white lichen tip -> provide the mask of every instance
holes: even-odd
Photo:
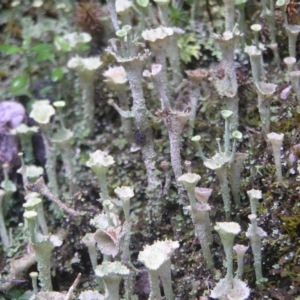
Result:
[[[143,76],[146,77],[154,77],[159,74],[160,74],[160,73],[162,69],[162,65],[160,64],[152,64],[151,67],[151,72],[147,70],[144,70],[143,72]]]
[[[234,278],[232,282],[231,282],[227,280],[229,279],[225,278],[221,280],[220,280],[213,290],[211,292],[210,297],[215,298],[221,300],[247,300],[250,294],[250,290],[248,286],[242,281],[236,278]]]
[[[252,24],[254,25],[250,25],[252,26],[250,27],[252,31],[257,32],[261,31],[262,27],[260,24]]]
[[[144,250],[139,252],[138,260],[142,262],[146,267],[147,269],[152,270],[158,270],[165,262],[169,260],[174,252],[179,246],[179,241],[174,241],[167,240],[163,241],[157,241],[152,245],[145,245]]]
[[[23,215],[27,220],[34,219],[37,217],[37,212],[32,210],[28,211],[25,211]]]
[[[28,210],[34,210],[38,205],[42,203],[42,199],[40,198],[31,198],[27,200],[26,203],[22,204],[24,205],[22,206]]]
[[[120,187],[117,187],[114,191],[120,199],[129,199],[133,197],[134,197],[134,192],[132,188],[128,186],[124,186]]]
[[[102,62],[99,57],[92,57],[84,58],[77,56],[75,56],[70,59],[67,64],[68,68],[76,70],[78,73],[85,72],[95,72],[102,64]]]
[[[257,200],[262,198],[262,194],[261,190],[260,190],[250,189],[252,190],[247,191],[247,193],[250,199],[257,199]]]
[[[300,25],[289,25],[285,27],[287,30],[293,34],[295,34],[295,35],[299,33],[300,31]]]
[[[103,168],[108,168],[115,163],[115,162],[112,156],[108,155],[104,152],[100,150],[97,150],[93,153],[89,154],[90,158],[86,163],[86,166],[91,168],[94,172],[94,169]]]
[[[265,49],[261,49],[261,47],[259,44],[259,49],[257,49],[257,47],[252,45],[250,46],[246,46],[244,50],[244,52],[245,52],[250,56],[257,56],[261,55],[262,52],[260,51]]]
[[[205,188],[197,187],[195,189],[195,196],[198,201],[198,202],[202,202],[206,203],[208,200],[213,190],[209,188]]]
[[[284,138],[284,134],[283,133],[279,134],[274,132],[270,132],[272,133],[267,134],[267,138],[269,142],[273,145],[279,146],[279,148],[282,144]]]
[[[84,237],[80,240],[88,247],[93,246],[97,243],[96,242],[94,238],[94,234],[92,233],[86,233]]]
[[[142,32],[142,36],[144,40],[151,42],[153,42],[153,43],[158,40],[162,40],[168,37],[169,36],[173,35],[173,33],[174,33],[172,28],[162,26],[155,29],[145,30]]]
[[[217,222],[215,226],[214,227],[215,230],[219,232],[228,233],[228,234],[237,235],[241,230],[241,228],[239,224],[235,222]]]
[[[114,67],[109,67],[109,69],[104,72],[103,75],[106,79],[105,78],[104,82],[115,84],[118,85],[122,85],[126,83],[128,81],[125,69],[121,66],[116,66]]]
[[[15,128],[11,130],[11,134],[16,135],[23,135],[32,134],[39,131],[37,126],[26,126],[28,125],[21,123],[23,124],[21,124]]]
[[[120,14],[124,13],[130,9],[132,5],[131,1],[125,0],[116,0],[115,5],[116,11],[119,15]]]
[[[78,298],[80,300],[103,300],[105,299],[103,295],[102,296],[99,292],[91,290],[89,290],[81,292]]]
[[[61,37],[59,37],[55,38],[54,44],[57,50],[59,51],[63,50],[66,51],[70,51],[76,48],[78,44],[84,44],[89,43],[92,39],[91,35],[87,33],[83,32],[82,33],[72,32],[74,33],[69,33]]]
[[[101,252],[101,253],[106,255],[110,255],[114,257],[118,254],[119,250],[119,246],[122,234],[121,235],[122,227],[114,228],[112,227],[105,230],[101,229],[99,229],[95,232],[94,237],[95,241],[97,242],[97,246]]]
[[[170,0],[154,0],[155,3],[160,4],[169,4],[170,2]]]
[[[236,244],[233,248],[234,251],[239,255],[244,255],[247,250],[248,250],[249,246],[245,246],[240,244]]]
[[[35,0],[32,5],[34,8],[38,8],[42,6],[44,3],[44,1],[40,0]]]
[[[219,42],[227,42],[229,41],[240,37],[243,36],[243,33],[240,32],[236,26],[232,31],[226,31],[222,34],[213,34],[213,37]]]
[[[99,214],[94,217],[94,218],[90,220],[90,224],[98,229],[106,229],[108,228],[110,224],[111,221],[113,226],[118,226],[119,222],[120,224],[118,216],[115,214],[110,212],[109,217],[104,213]]]
[[[201,178],[201,176],[197,174],[193,173],[186,173],[178,177],[178,181],[182,183],[184,185],[192,185],[196,186],[199,181]]]
[[[55,114],[55,110],[52,105],[49,104],[49,100],[43,100],[39,101],[36,101],[32,106],[32,110],[29,115],[32,118],[38,123],[41,124],[48,124],[50,121],[51,117]]]
[[[294,57],[288,57],[284,58],[284,63],[287,65],[294,65],[296,62],[296,58]]]
[[[275,93],[277,86],[278,85],[264,82],[257,82],[256,85],[256,87],[259,93],[267,97],[269,97],[273,95]]]
[[[99,265],[98,265],[94,271],[95,271],[96,276],[98,276],[102,278],[104,277],[108,277],[117,275],[122,276],[126,276],[130,274],[130,270],[120,262],[118,261],[112,262],[106,261]]]

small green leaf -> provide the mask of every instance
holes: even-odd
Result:
[[[54,46],[52,44],[44,43],[40,43],[42,44],[38,44],[32,47],[31,48],[32,51],[37,52],[50,52],[54,51]]]
[[[8,54],[12,54],[16,53],[21,52],[22,49],[19,47],[14,45],[4,44],[2,45],[0,45],[0,52],[4,52]]]
[[[35,62],[38,63],[43,61],[47,61],[47,60],[55,62],[54,61],[55,57],[53,52],[39,52],[35,58]]]
[[[14,78],[10,84],[10,89],[12,93],[15,93],[21,90],[26,86],[27,82],[27,74],[23,74],[19,76],[15,78]]]
[[[57,68],[53,70],[51,74],[51,80],[54,82],[60,81],[63,77],[64,73],[62,69],[63,68]]]

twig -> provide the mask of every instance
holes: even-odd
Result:
[[[80,213],[69,207],[65,204],[51,192],[45,183],[43,177],[39,177],[35,182],[31,184],[27,182],[25,185],[28,190],[35,192],[37,192],[57,204],[58,207],[70,215],[76,217],[80,217],[81,215]]]

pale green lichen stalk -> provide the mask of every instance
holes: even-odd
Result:
[[[83,108],[83,126],[82,131],[87,135],[92,135],[94,131],[95,112],[94,93],[94,77],[96,70],[103,64],[99,57],[94,57],[84,58],[77,56],[70,59],[67,65],[69,69],[74,69],[77,73],[79,77],[82,90],[82,102],[81,104]]]
[[[102,151],[98,150],[93,153],[90,154],[90,159],[87,161],[86,166],[91,168],[97,177],[101,192],[101,201],[103,201],[110,198],[109,195],[106,177],[107,172],[109,167],[113,164],[114,164],[114,160],[112,156],[108,155]]]

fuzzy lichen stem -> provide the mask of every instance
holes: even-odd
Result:
[[[170,37],[170,42],[167,49],[168,57],[172,71],[172,83],[173,87],[176,87],[181,83],[182,79],[182,74],[180,66],[181,63],[179,51],[177,42],[178,38],[175,32],[175,34]]]
[[[52,192],[55,196],[59,196],[59,190],[57,181],[56,168],[56,155],[54,147],[54,145],[50,145],[48,130],[47,125],[44,125],[40,124],[41,132],[42,132],[42,136],[45,148],[46,156],[46,170],[48,178],[48,185]]]
[[[92,135],[94,131],[94,119],[95,113],[94,92],[94,76],[86,76],[86,72],[84,76],[80,76],[80,81],[82,89],[83,117],[84,130],[89,130],[88,135]]]
[[[108,190],[107,179],[107,168],[97,175],[98,183],[100,187],[101,202],[102,201],[109,199],[110,199]]]
[[[270,100],[265,97],[260,93],[258,93],[258,108],[260,116],[261,122],[262,131],[266,136],[270,131]]]
[[[75,179],[76,179],[75,175],[74,168],[71,155],[72,151],[70,143],[65,143],[64,147],[61,152],[62,157],[65,169],[65,175],[67,179],[69,187],[69,192],[70,196],[73,196],[75,194],[76,190],[76,184]]]
[[[6,229],[5,222],[3,214],[3,208],[2,206],[5,194],[5,192],[4,190],[0,190],[0,234],[2,243],[5,247],[9,245],[10,244],[10,240]]]
[[[239,104],[239,99],[237,95],[233,96],[235,97],[229,98],[231,97],[226,97],[226,103],[227,109],[233,112],[233,113],[230,120],[230,130],[234,131],[238,129],[239,119],[239,109],[238,102]],[[225,151],[226,153],[226,148]],[[226,140],[225,141],[226,143]]]
[[[148,268],[148,273],[150,284],[151,292],[149,296],[149,300],[161,300],[162,298],[159,285],[158,276],[158,271],[156,270],[149,270]]]
[[[113,276],[110,278],[107,277],[103,278],[103,279],[105,286],[105,294],[104,299],[107,300],[118,300],[120,299],[119,292],[119,286],[121,279],[120,277],[116,278]]]
[[[181,156],[180,157],[181,139],[182,131],[180,130],[176,131],[171,129],[168,130],[169,135],[170,147],[170,152],[172,168],[175,176],[176,180],[182,175]]]
[[[221,168],[216,169],[216,173],[219,181],[220,182],[222,199],[223,199],[224,207],[226,217],[226,221],[230,219],[231,205],[231,201],[229,185],[227,177],[226,167],[225,166],[219,167]]]
[[[148,185],[151,191],[153,190],[159,185],[156,173],[156,169],[155,165],[156,159],[156,153],[154,147],[153,135],[147,115],[147,109],[145,104],[145,100],[142,87],[142,70],[144,63],[133,63],[128,62],[123,64],[128,78],[132,94],[133,100],[132,112],[134,117],[135,126],[138,131],[142,134],[146,136],[146,142],[141,145],[142,154],[144,162],[146,167],[148,178]]]
[[[211,233],[210,229],[211,229],[209,216],[207,210],[200,210],[196,208],[192,210],[192,219],[194,224],[195,230],[195,234],[197,237],[200,243],[206,263],[207,267],[210,271],[214,269],[213,259],[211,251],[209,246],[211,237]]]
[[[38,206],[37,209],[37,213],[38,213],[37,217],[38,221],[38,224],[41,230],[41,231],[44,235],[48,235],[48,233],[49,233],[47,224],[44,212],[43,203],[42,201]]]
[[[159,275],[162,282],[164,292],[166,299],[170,300],[174,300],[174,295],[172,287],[171,268],[171,260],[169,259],[167,259],[161,266],[159,269]]]
[[[123,131],[126,138],[130,141],[132,141],[133,136],[132,135],[133,130],[132,127],[132,120],[129,118],[124,118],[121,114],[121,125],[122,131]],[[126,93],[123,91],[118,91],[117,94],[121,108],[126,111],[129,111],[129,107],[128,100]]]
[[[151,49],[154,54],[156,62],[156,63],[161,65],[162,67],[160,78],[161,84],[164,90],[167,95],[168,99],[170,99],[170,94],[168,82],[167,72],[166,53],[166,49],[153,47]],[[151,48],[151,43],[150,46]]]
[[[33,246],[35,253],[38,265],[39,277],[41,284],[42,290],[45,291],[51,291],[53,290],[52,286],[51,275],[51,257],[52,251],[54,248],[53,243],[48,240],[49,241],[45,241],[38,243],[34,243]]]
[[[236,153],[235,157],[233,161],[230,166],[230,175],[231,173],[230,179],[231,177],[230,182],[232,194],[235,204],[235,208],[239,210],[240,204],[240,193],[241,173],[243,168],[243,164],[244,160],[248,157],[248,155],[244,153]]]
[[[291,57],[295,57],[296,59],[296,46],[297,38],[299,34],[300,30],[300,26],[299,25],[297,29],[291,28],[288,26],[294,26],[292,25],[288,25],[287,27],[286,25],[286,30],[288,37],[288,42],[289,56]],[[293,25],[296,26],[298,25]]]
[[[130,272],[129,276],[126,276],[124,280],[125,292],[127,299],[132,299],[130,298],[133,294],[134,285],[136,274],[135,270],[131,262],[130,255],[130,243],[131,233],[132,223],[129,219],[129,215],[127,220],[125,221],[123,225],[123,230],[122,228],[123,234],[124,234],[120,245],[121,253],[121,260],[122,264],[128,267],[130,271]]]
[[[235,21],[235,1],[231,0],[224,0],[225,8],[225,31],[232,31],[234,27]]]
[[[199,99],[201,94],[200,91],[200,84],[198,83],[192,82],[191,85],[191,89],[189,98],[190,98],[191,109],[190,114],[189,133],[188,131],[189,136],[193,136],[193,132],[195,123],[198,105]]]
[[[115,32],[119,30],[120,28],[118,22],[118,18],[116,10],[115,3],[117,1],[113,0],[108,0],[107,3],[107,7],[109,11],[111,20],[114,28]]]

